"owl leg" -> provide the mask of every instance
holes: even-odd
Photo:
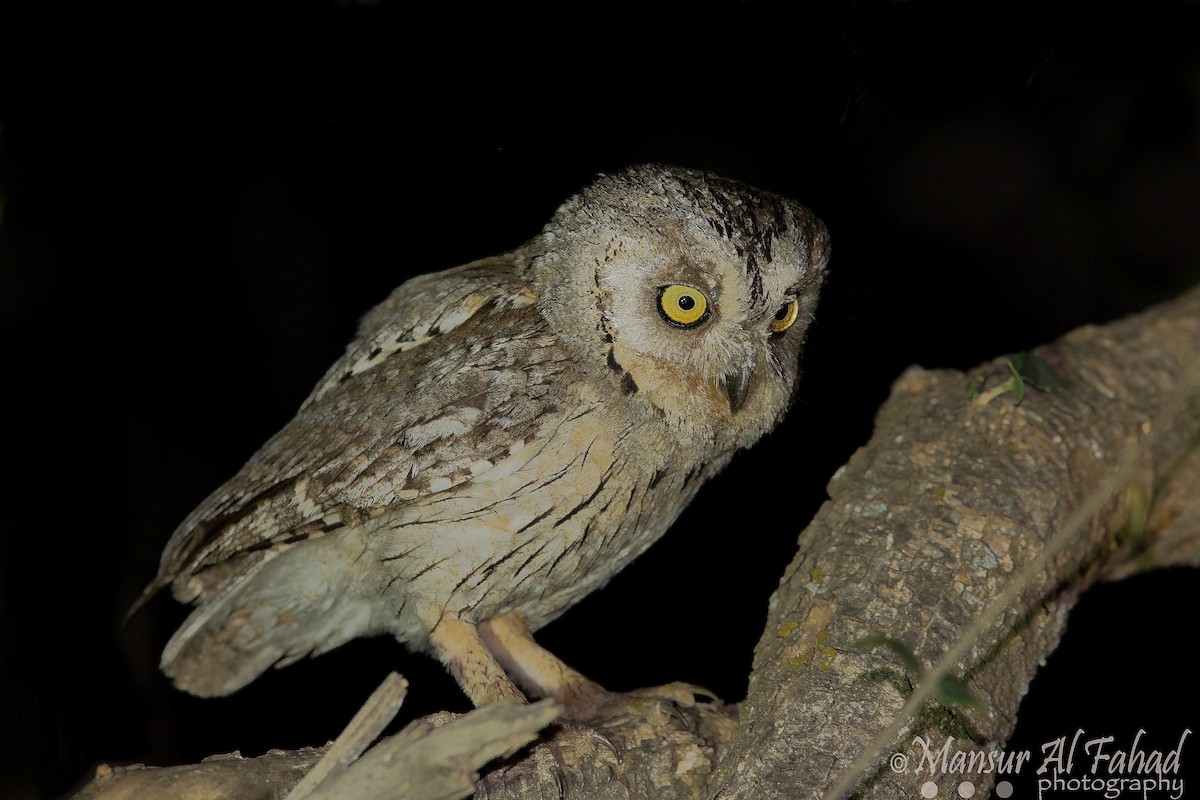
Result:
[[[600,706],[606,705],[613,695],[601,686],[570,667],[535,642],[520,612],[513,612],[489,619],[479,625],[479,634],[483,642],[497,659],[520,684],[535,695],[553,697],[564,705],[568,718],[581,719],[593,716]]]
[[[635,690],[624,694],[611,692],[567,665],[535,642],[520,612],[512,612],[481,622],[478,631],[481,640],[504,667],[522,686],[535,695],[553,697],[563,705],[568,718],[579,720],[593,720],[619,714],[631,703],[639,700],[672,703],[681,708],[690,708],[696,705],[697,696],[717,701],[716,695],[701,687],[679,682],[661,686]]]
[[[516,700],[523,703],[527,700],[505,673],[504,669],[481,640],[475,626],[451,617],[444,617],[431,629],[430,638],[436,654],[476,707],[506,700]]]

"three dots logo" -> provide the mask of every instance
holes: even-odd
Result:
[[[956,796],[967,800],[976,796],[977,790],[975,784],[967,780],[962,780],[954,787],[950,795],[942,794],[943,798]],[[938,797],[941,789],[935,781],[927,781],[920,787],[920,797],[929,800]],[[1000,780],[994,787],[995,796],[1002,798],[1012,797],[1014,790],[1013,784],[1006,780]]]

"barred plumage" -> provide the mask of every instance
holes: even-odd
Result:
[[[696,171],[645,166],[602,177],[562,206],[540,235],[515,252],[410,280],[364,317],[356,337],[290,422],[184,521],[169,542],[147,596],[165,585],[198,607],[166,646],[161,664],[181,688],[204,696],[233,692],[266,670],[369,633],[387,632],[444,660],[475,703],[519,695],[500,663],[533,691],[555,693],[504,639],[515,627],[488,623],[511,616],[536,630],[603,583],[664,533],[706,479],[777,424],[789,407],[798,375],[799,355],[829,255],[825,228],[805,208],[782,198]]]

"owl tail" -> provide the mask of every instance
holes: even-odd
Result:
[[[371,609],[344,596],[346,566],[329,537],[299,543],[282,551],[263,551],[260,557],[206,597],[166,644],[159,665],[180,689],[201,697],[223,696],[242,688],[272,666],[282,667],[306,656],[328,650],[367,632]]]

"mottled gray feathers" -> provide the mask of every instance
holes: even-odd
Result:
[[[604,176],[562,205],[541,233],[515,252],[409,280],[363,317],[355,338],[287,424],[181,524],[167,545],[148,595],[165,586],[197,608],[164,649],[162,667],[183,688],[203,696],[233,692],[270,667],[330,649],[356,636],[385,632],[441,658],[476,702],[518,695],[475,632],[475,625],[519,614],[533,631],[603,584],[662,535],[707,479],[778,423],[792,401],[802,345],[828,259],[828,241],[822,224],[797,203],[711,175],[650,165]]]

